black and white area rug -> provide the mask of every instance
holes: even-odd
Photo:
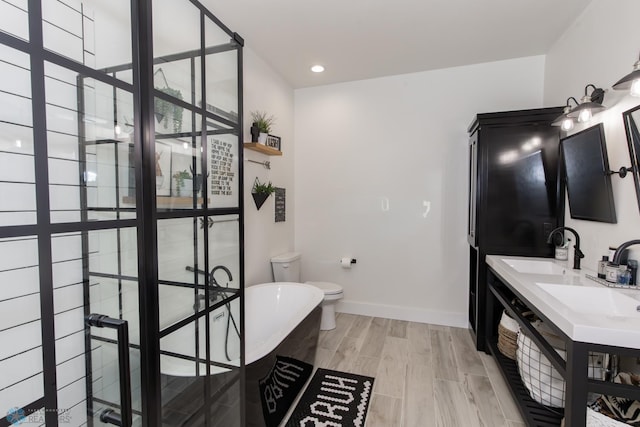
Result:
[[[285,427],[312,427],[316,426],[349,427],[363,427],[372,393],[374,378],[334,370],[318,369],[309,384],[287,423]]]

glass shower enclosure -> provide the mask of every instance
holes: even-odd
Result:
[[[0,427],[14,423],[53,426],[244,426],[244,365],[242,139],[242,38],[225,26],[197,0],[0,0],[0,277]]]

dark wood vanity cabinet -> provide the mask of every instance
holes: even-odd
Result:
[[[475,117],[469,128],[469,185],[468,242],[470,246],[469,285],[469,322],[478,350],[485,350],[485,310],[487,291],[486,281],[487,269],[485,258],[488,254],[553,257],[553,248],[545,242],[551,230],[564,222],[564,195],[559,176],[559,150],[560,128],[550,125],[563,111],[562,107],[551,108],[480,114]]]

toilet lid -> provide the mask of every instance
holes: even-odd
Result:
[[[324,291],[325,295],[330,295],[342,293],[343,289],[341,286],[334,283],[328,282],[313,282],[309,281],[307,283],[317,287]]]

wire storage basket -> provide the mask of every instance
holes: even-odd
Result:
[[[552,365],[546,356],[542,353],[537,345],[522,330],[518,335],[517,363],[519,372],[522,380],[529,393],[534,400],[543,405],[558,408],[563,408],[565,399],[565,382],[563,378]],[[563,351],[557,351],[562,355]]]
[[[543,405],[554,408],[564,408],[566,384],[564,379],[538,347],[524,331],[520,330],[517,342],[517,356],[516,360],[521,378],[532,399]],[[564,342],[540,321],[535,321],[534,326],[554,348],[562,358],[566,360],[566,354]],[[603,379],[605,368],[606,355],[598,353],[589,353],[588,372],[588,378]]]

